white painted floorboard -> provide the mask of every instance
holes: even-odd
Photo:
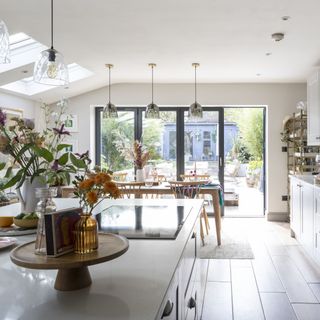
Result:
[[[230,276],[230,260],[228,259],[211,259],[209,262],[208,281],[226,282],[230,282],[231,281]]]
[[[316,303],[318,302],[305,280],[291,258],[287,256],[273,256],[272,258],[279,274],[281,280],[284,286],[288,296],[291,303]]]
[[[205,301],[202,319],[205,320],[218,320],[216,319],[233,320],[232,309],[232,303],[231,286],[231,282],[208,282],[207,284]]]
[[[255,255],[255,259],[223,260],[209,260],[208,281],[202,320],[258,320],[262,319],[269,320],[320,320],[320,266],[308,257],[304,252],[295,239],[291,238],[289,224],[268,222],[263,219],[237,219],[228,218],[223,221],[222,228],[230,226],[246,233],[249,242]]]
[[[297,320],[293,309],[290,303],[286,294],[284,293],[261,293],[261,298],[266,320]]]
[[[298,319],[299,320],[319,320],[320,318],[320,304],[293,304],[293,307]]]
[[[264,319],[264,317],[259,295],[252,267],[235,267],[231,265],[232,288],[233,302],[234,320],[257,320]]]

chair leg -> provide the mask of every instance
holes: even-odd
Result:
[[[205,225],[207,235],[209,235],[209,230],[210,228],[208,218],[205,210],[204,208],[202,209],[201,218],[203,218]]]
[[[200,235],[202,242],[203,247],[205,245],[204,240],[204,234],[202,220],[200,216]]]

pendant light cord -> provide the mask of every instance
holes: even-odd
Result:
[[[195,104],[197,101],[197,76],[196,78],[197,74],[196,71],[197,67],[196,65],[195,68]]]
[[[54,38],[53,31],[54,26],[53,19],[53,12],[54,8],[53,4],[53,0],[51,0],[51,49],[53,49],[53,36]]]
[[[154,75],[153,71],[155,70],[153,70],[154,66],[152,64],[152,105],[154,101],[153,100],[153,94],[154,96],[153,87]]]
[[[111,102],[111,87],[110,89],[111,85],[111,68],[109,65],[109,105]]]

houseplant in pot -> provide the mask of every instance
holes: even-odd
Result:
[[[61,143],[64,137],[70,133],[64,129],[64,125],[52,129],[53,134],[49,136],[44,132],[40,133],[35,130],[33,121],[28,119],[16,118],[11,118],[12,125],[8,126],[6,123],[6,114],[0,108],[0,152],[10,155],[12,160],[10,164],[0,163],[0,170],[6,169],[5,177],[9,180],[0,188],[3,190],[15,186],[21,203],[21,212],[33,212],[36,205],[35,192],[35,188],[48,186],[52,181],[52,178],[58,173],[64,176],[67,182],[71,181],[70,175],[76,173],[80,169],[85,169],[87,165],[85,160],[78,157],[72,153],[63,151],[70,145]]]

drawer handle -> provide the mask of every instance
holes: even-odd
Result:
[[[174,303],[169,300],[167,300],[165,307],[162,314],[161,319],[162,319],[171,315],[172,311],[173,311]]]
[[[317,135],[316,140],[319,140],[320,138],[320,136],[318,136]]]
[[[188,302],[188,308],[191,309],[196,308],[196,300],[192,297],[191,297]]]

